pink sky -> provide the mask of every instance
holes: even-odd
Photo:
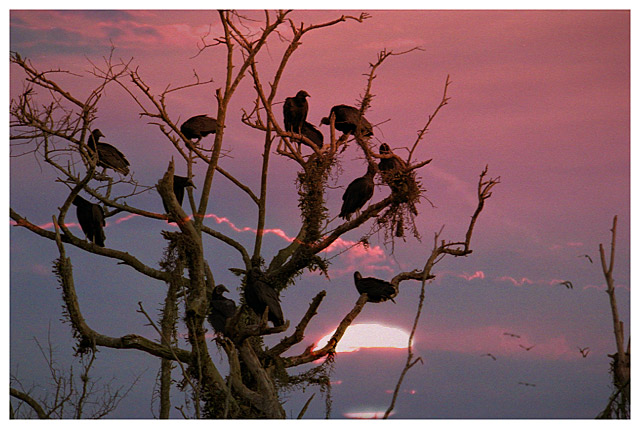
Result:
[[[353,271],[388,279],[400,270],[422,268],[435,231],[445,225],[443,239],[459,240],[474,209],[477,177],[486,164],[492,177],[502,176],[476,227],[469,258],[443,261],[436,269],[437,279],[430,285],[418,343],[423,352],[443,351],[474,356],[489,352],[516,360],[527,357],[546,365],[555,360],[605,364],[613,342],[597,251],[598,243],[608,243],[613,215],[618,215],[618,249],[615,276],[623,314],[628,321],[630,225],[630,32],[628,11],[373,11],[369,20],[310,33],[292,59],[276,102],[304,88],[311,95],[309,120],[317,125],[333,104],[356,104],[365,87],[364,73],[381,48],[400,51],[419,46],[422,50],[389,59],[378,71],[373,90],[376,96],[366,117],[377,126],[373,144],[388,142],[401,157],[439,102],[447,75],[451,76],[450,103],[439,112],[417,154],[417,159],[434,159],[419,173],[433,207],[424,200],[417,222],[423,240],[397,241],[394,255],[378,236],[367,250],[359,246],[338,254],[359,240],[369,227],[344,236],[327,255],[333,258],[330,282],[314,273],[301,277],[300,285],[284,292],[283,309],[294,325],[317,290],[327,289],[326,306],[336,313],[319,315],[311,337],[328,333],[358,298],[352,280]],[[86,74],[89,60],[99,65],[113,43],[116,58],[133,59],[141,75],[156,90],[192,82],[194,69],[203,80],[213,78],[215,83],[202,89],[182,91],[168,98],[170,113],[176,120],[215,110],[214,90],[223,82],[221,52],[213,47],[196,56],[200,39],[219,30],[215,11],[11,11],[11,46],[41,69],[60,68]],[[173,151],[157,129],[138,116],[139,110],[115,85],[101,101],[96,126],[127,155],[137,179],[148,186],[154,184],[165,170]],[[47,224],[65,197],[63,186],[53,183],[51,171],[41,170],[31,156],[11,159],[11,207],[36,224]],[[265,247],[267,261],[298,232],[296,166],[289,160],[273,155]],[[240,111],[252,102],[250,81],[246,78],[238,92],[227,123],[225,147],[232,150],[222,166],[256,190],[262,142],[258,133],[240,124]],[[216,177],[207,224],[251,247],[255,221],[253,206],[221,177]],[[134,233],[162,246],[157,236],[167,225],[121,214],[108,222],[107,245],[137,254],[150,264],[159,259],[162,250],[130,240]],[[418,283],[403,283],[398,302],[367,306],[359,319],[410,329],[418,291]],[[33,253],[28,233],[12,228],[12,273],[25,273],[31,268],[40,275],[55,255],[50,248]],[[326,193],[331,218],[339,211],[343,188],[366,169],[355,148],[348,149],[342,158],[343,173]],[[238,298],[237,279],[225,269],[239,264],[236,254],[212,246],[222,263],[213,272]],[[294,20],[309,23],[358,12],[302,11],[293,13]],[[514,329],[537,347],[528,352],[510,343],[501,334]],[[274,42],[259,60],[267,70],[277,64],[283,45]],[[148,210],[163,211],[156,192],[137,197],[134,202]],[[84,94],[96,81],[66,78],[62,80]],[[23,86],[13,66],[10,83],[12,96]],[[576,345],[593,347],[591,360],[579,358]],[[389,191],[379,186],[372,201],[380,201]],[[576,286],[570,291],[557,283],[567,280]],[[202,178],[203,166],[196,168],[196,185]],[[14,274],[12,288],[26,281]],[[416,369],[416,379],[424,378],[426,369]],[[16,297],[12,309],[26,304]],[[404,358],[396,352],[398,371]],[[589,254],[595,263],[590,264],[581,254]],[[185,166],[178,164],[177,174],[185,173]],[[76,221],[73,212],[66,222]]]

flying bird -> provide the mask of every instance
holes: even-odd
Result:
[[[202,114],[190,118],[181,125],[180,130],[185,137],[190,140],[197,139],[197,141],[210,134],[214,134],[217,132],[218,126],[217,120],[206,115],[207,114]]]
[[[272,322],[275,327],[283,325],[285,321],[280,304],[279,294],[273,287],[264,280],[264,276],[260,270],[254,267],[247,275],[244,295],[247,305],[261,318],[267,306],[268,308],[268,320]]]
[[[77,195],[72,202],[77,208],[76,214],[82,230],[88,240],[101,247],[105,246],[104,242],[106,238],[104,232],[103,228],[106,224],[104,218],[104,213],[103,209],[100,205],[89,202],[81,196]]]
[[[516,338],[520,338],[520,336],[518,335],[506,332],[502,334],[505,335],[510,336]]]
[[[398,293],[395,287],[389,282],[379,279],[371,277],[363,277],[357,270],[354,274],[354,281],[357,291],[361,294],[366,293],[368,297],[368,302],[377,303],[383,302],[389,300],[395,302],[393,299]]]
[[[577,257],[586,257],[589,261],[589,262],[593,264],[593,261],[591,257],[587,254],[582,254],[584,255],[580,255]]]
[[[523,382],[519,381],[518,384],[530,387],[534,387],[536,386],[535,384]]]
[[[372,198],[374,191],[374,187],[375,165],[369,164],[365,175],[352,181],[348,186],[342,197],[343,201],[339,217],[349,221],[351,215],[359,210]]]
[[[236,305],[234,301],[222,295],[229,290],[224,285],[220,284],[213,289],[209,307],[209,313],[207,317],[209,322],[217,334],[226,334],[226,321],[235,314],[236,309]]]
[[[366,137],[369,137],[373,135],[372,126],[364,116],[361,116],[359,109],[352,106],[344,105],[336,105],[331,108],[329,117],[322,118],[321,125],[329,125],[331,113],[335,115],[335,119],[334,124],[335,128],[345,134],[349,133],[354,134],[361,134]]]
[[[482,355],[483,356],[487,356],[493,359],[494,361],[498,359],[493,355],[491,353],[487,353]]]
[[[590,351],[590,348],[588,347],[583,348],[577,347],[583,358],[586,358]]]
[[[573,284],[569,281],[564,281],[557,284],[563,285],[568,289],[573,289]]]
[[[305,90],[299,90],[295,97],[286,97],[283,107],[283,111],[285,131],[301,134],[303,133],[303,126],[306,120],[309,108],[306,98],[310,96]]]
[[[398,158],[394,156],[394,157],[380,159],[378,165],[378,169],[382,172],[390,171],[394,171],[404,167],[404,163]],[[379,153],[382,155],[388,155],[393,153],[387,143],[380,144]]]
[[[519,346],[527,351],[529,351],[536,346],[535,345],[535,344],[531,346],[527,347],[521,344],[519,344]]]
[[[181,206],[184,198],[185,188],[188,187],[196,187],[192,180],[187,177],[182,176],[174,175],[173,182],[173,191],[180,206]],[[168,213],[169,209],[164,200],[162,200],[163,206],[166,213]]]
[[[103,167],[103,171],[109,168],[126,176],[129,172],[129,162],[122,153],[117,148],[110,144],[99,141],[99,137],[105,137],[99,129],[94,129],[88,137],[87,145],[91,151],[98,153],[98,159],[97,166]]]

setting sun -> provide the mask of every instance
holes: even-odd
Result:
[[[407,332],[399,328],[386,326],[379,324],[356,324],[349,327],[338,344],[335,352],[352,352],[357,351],[362,348],[392,348],[403,349],[407,347],[409,336]],[[323,347],[329,340],[335,331],[335,329],[321,338],[317,343],[319,348]]]

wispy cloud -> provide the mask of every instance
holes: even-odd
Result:
[[[519,280],[514,278],[510,276],[504,276],[497,278],[497,280],[502,281],[506,281],[511,282],[513,285],[518,286],[522,286],[525,284],[533,284],[535,283],[531,280],[525,277],[520,278]]]

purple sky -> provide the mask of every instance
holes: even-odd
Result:
[[[414,367],[405,380],[394,418],[593,418],[605,405],[609,395],[608,354],[615,352],[608,301],[598,258],[598,243],[608,245],[613,215],[619,215],[615,276],[621,320],[629,322],[630,128],[630,15],[628,11],[374,11],[370,20],[310,33],[293,57],[280,87],[278,102],[304,88],[311,96],[309,120],[317,125],[333,104],[355,104],[364,90],[366,69],[382,48],[400,51],[420,46],[423,50],[392,58],[380,68],[372,90],[376,95],[367,118],[381,125],[374,130],[376,143],[387,142],[402,157],[441,98],[445,78],[450,74],[449,103],[438,114],[416,157],[434,160],[418,172],[432,204],[422,202],[417,224],[423,239],[397,242],[394,256],[375,235],[369,252],[357,247],[332,259],[331,282],[316,274],[306,274],[281,297],[286,318],[297,324],[312,297],[323,288],[328,294],[301,347],[329,333],[357,300],[352,271],[389,279],[396,272],[423,267],[435,232],[445,225],[442,239],[460,241],[474,208],[478,174],[488,163],[489,175],[502,177],[478,222],[472,243],[473,253],[464,259],[445,259],[433,270],[437,277],[429,286],[414,348],[425,364]],[[113,43],[116,58],[133,59],[142,77],[157,91],[191,82],[194,69],[202,79],[214,78],[215,84],[175,95],[167,100],[174,119],[215,111],[214,90],[223,82],[221,50],[210,49],[195,57],[201,36],[220,30],[215,11],[11,11],[11,49],[32,60],[39,69],[60,68],[86,75],[90,62],[101,63]],[[54,244],[18,228],[11,228],[11,373],[34,383],[43,370],[33,337],[45,342],[49,326],[62,362],[70,356],[70,329],[60,323],[61,301],[50,263],[58,256]],[[138,300],[150,311],[159,307],[165,287],[115,263],[68,247],[85,318],[97,330],[115,336],[133,332],[154,337],[136,310]],[[405,359],[405,349],[365,349],[336,356],[332,416],[341,419],[349,413],[386,408]],[[96,126],[127,155],[136,179],[147,186],[157,182],[174,153],[157,128],[138,117],[139,109],[114,85],[100,102]],[[34,223],[47,224],[67,195],[52,171],[29,156],[11,159],[11,207]],[[268,260],[298,231],[296,165],[274,154],[268,208],[265,254]],[[232,103],[224,146],[231,151],[222,166],[257,190],[261,135],[239,123],[241,109],[250,107],[250,81],[246,79]],[[146,370],[143,380],[114,417],[152,417],[148,401],[159,363],[137,352],[103,350],[99,355],[99,374],[125,384],[128,377]],[[251,247],[256,220],[252,203],[221,178],[216,176],[207,224]],[[159,233],[167,224],[120,214],[108,220],[107,246],[127,251],[155,267],[164,245]],[[379,323],[410,331],[420,284],[405,281],[397,302],[366,306],[356,323]],[[342,157],[343,172],[326,194],[331,217],[338,213],[344,187],[367,168],[352,146]],[[237,254],[213,242],[205,244],[218,283],[225,283],[237,301],[239,280],[225,269],[241,266]],[[334,11],[305,11],[292,14],[295,21],[320,22],[341,15]],[[135,197],[130,203],[152,211],[163,212],[156,191]],[[276,64],[283,46],[275,42],[259,60],[266,69]],[[295,415],[311,393],[293,392],[285,407]],[[63,79],[83,95],[96,82],[89,79]],[[306,416],[322,419],[325,403],[316,395]],[[11,96],[22,88],[21,76],[11,67]],[[370,225],[344,236],[345,245],[367,232]],[[372,200],[379,201],[389,192],[380,186]],[[592,352],[584,359],[576,348],[589,346]],[[205,172],[201,164],[196,170],[196,185]],[[567,279],[575,285],[572,291],[558,284]],[[177,174],[185,174],[185,166],[178,163]],[[517,382],[536,383],[535,389]],[[517,333],[520,340],[502,333]],[[520,345],[536,347],[527,352]]]

